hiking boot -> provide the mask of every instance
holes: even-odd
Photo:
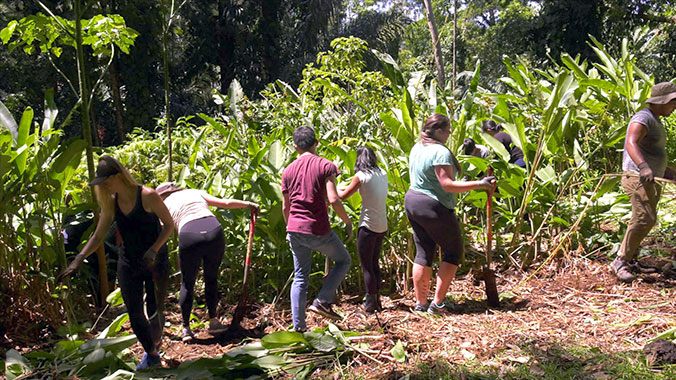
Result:
[[[413,310],[415,312],[427,312],[428,308],[429,310],[430,303],[421,304],[417,303],[416,304]]]
[[[366,314],[372,314],[378,311],[378,302],[377,295],[373,294],[367,294],[366,297],[364,305],[365,309]]]
[[[221,334],[225,332],[226,332],[227,328],[225,325],[221,324],[221,322],[216,318],[211,318],[209,321],[208,333],[213,336]]]
[[[323,303],[317,299],[315,299],[308,309],[313,312],[333,320],[340,320],[343,318],[333,310],[331,304],[327,304]]]
[[[136,368],[137,371],[140,371],[149,369],[153,367],[161,366],[161,360],[159,356],[160,355],[151,355],[147,353],[144,353],[141,362]]]
[[[183,327],[182,329],[181,340],[184,342],[188,342],[195,338],[195,336],[190,327]]]
[[[632,273],[631,273],[629,264],[623,259],[618,256],[610,265],[616,276],[620,281],[624,282],[629,283],[635,280],[636,276]]]

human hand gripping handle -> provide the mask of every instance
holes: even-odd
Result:
[[[654,180],[654,174],[648,164],[645,161],[638,165],[640,181],[645,183],[646,182],[653,182]]]
[[[478,189],[483,190],[489,191],[493,189],[496,184],[496,179],[493,175],[489,175],[480,180]]]

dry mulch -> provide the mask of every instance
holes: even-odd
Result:
[[[453,282],[448,295],[457,302],[458,310],[446,316],[438,317],[411,312],[414,303],[412,294],[383,298],[384,311],[375,316],[362,313],[360,297],[342,297],[342,303],[336,307],[345,315],[344,320],[335,324],[341,329],[362,332],[365,337],[358,341],[370,344],[364,355],[355,355],[349,367],[353,375],[379,379],[389,373],[394,379],[418,363],[442,359],[457,364],[479,362],[497,367],[505,363],[529,363],[532,359],[527,350],[546,350],[553,346],[595,347],[604,352],[623,352],[641,350],[650,338],[674,326],[676,319],[675,281],[659,274],[641,275],[641,279],[629,285],[618,283],[609,271],[607,264],[572,257],[564,264],[560,261],[540,270],[537,277],[516,288],[517,284],[527,276],[523,273],[509,272],[498,274],[499,292],[514,294],[497,309],[487,309],[483,284],[475,285],[470,274]],[[271,332],[287,329],[292,325],[288,304],[274,310],[268,305],[253,305],[240,330],[218,337],[209,336],[205,329],[196,329],[198,339],[188,344],[180,341],[180,314],[172,311],[167,317],[172,327],[166,329],[163,343],[164,365],[174,367],[187,360],[220,356],[240,343],[245,337],[256,338]],[[406,365],[396,362],[389,352],[399,339],[404,343],[409,360]],[[308,328],[323,327],[329,322],[324,318],[308,313]],[[132,348],[140,358],[142,349],[138,344]],[[226,311],[231,313],[235,307],[231,307]]]

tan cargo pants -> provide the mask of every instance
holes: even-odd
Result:
[[[638,254],[641,242],[650,231],[657,221],[657,207],[661,194],[662,187],[655,182],[649,183],[641,183],[639,178],[634,176],[623,176],[621,182],[624,190],[630,199],[632,207],[632,215],[618,253],[618,256],[628,262],[634,260]]]

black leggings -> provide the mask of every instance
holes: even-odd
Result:
[[[121,294],[128,312],[131,326],[134,333],[146,352],[153,352],[156,348],[154,343],[159,341],[164,323],[164,303],[167,293],[168,284],[169,266],[168,260],[159,259],[155,275],[147,269],[141,271],[119,261],[117,273]],[[146,306],[144,311],[144,292]],[[163,255],[166,257],[166,250]]]
[[[184,326],[188,327],[193,304],[194,284],[202,261],[204,264],[205,297],[210,319],[215,318],[219,299],[217,278],[219,269],[225,250],[225,239],[223,229],[215,216],[190,221],[183,226],[179,234],[179,256],[182,278],[179,302]]]
[[[375,294],[380,291],[381,281],[381,273],[379,265],[379,258],[385,233],[376,233],[363,226],[358,228],[357,242],[358,252],[362,269],[367,292],[369,294]]]
[[[463,255],[464,248],[459,223],[452,210],[446,207],[436,200],[424,194],[409,189],[405,196],[405,211],[413,229],[417,253],[414,262],[424,266],[432,266],[436,245],[440,245],[443,255],[443,261],[455,265],[459,265]]]

